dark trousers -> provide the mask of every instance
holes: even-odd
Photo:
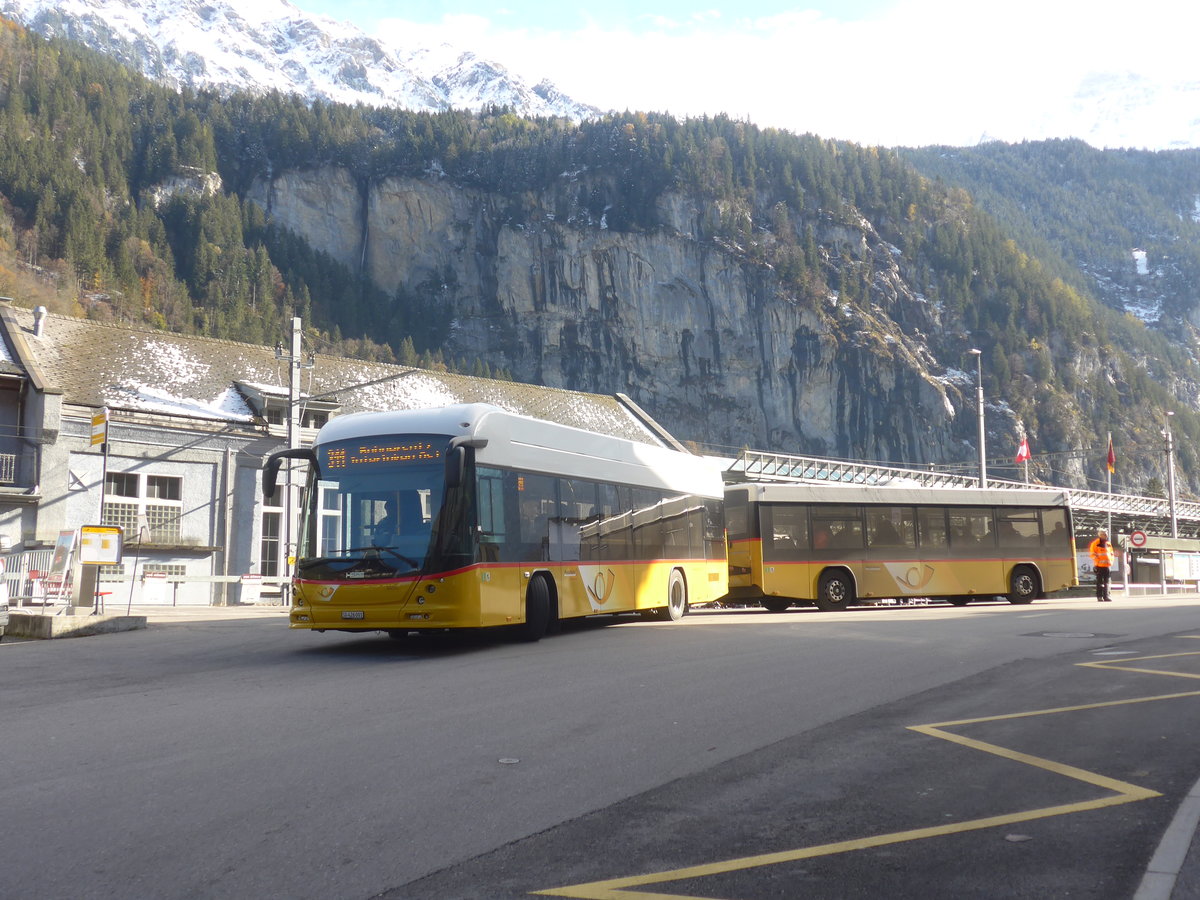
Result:
[[[1094,570],[1096,578],[1096,595],[1098,600],[1110,600],[1109,588],[1110,578],[1110,568],[1097,566]]]

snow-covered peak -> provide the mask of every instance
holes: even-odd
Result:
[[[489,105],[509,105],[522,115],[557,115],[579,120],[599,112],[564,96],[550,84],[531,88],[499,64],[445,45],[436,48],[387,46],[348,23],[302,11],[285,0],[240,0],[236,6],[221,0],[0,0],[0,13],[40,33],[79,41],[107,54],[157,80],[176,86],[272,90],[346,103],[430,111],[452,108],[477,110]]]

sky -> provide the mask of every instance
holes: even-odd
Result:
[[[965,0],[767,0],[686,4],[679,0],[610,0],[588,3],[461,0],[455,2],[359,0],[291,0],[298,8],[354,23],[377,38],[402,46],[448,42],[496,61],[533,84],[546,77],[572,98],[602,109],[664,111],[680,116],[723,113],[764,126],[884,146],[975,143],[987,137],[1013,141],[1077,135],[1099,146],[1161,146],[1192,132],[1200,140],[1200,56],[1194,48],[1200,31],[1200,4],[1193,0],[1006,0],[1002,3]],[[1158,87],[1172,86],[1165,100]]]

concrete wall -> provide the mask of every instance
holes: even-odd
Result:
[[[179,542],[157,545],[131,532],[125,535],[122,581],[103,581],[102,590],[112,590],[111,601],[130,602],[130,577],[133,581],[132,603],[177,603],[183,606],[238,601],[238,584],[227,586],[216,580],[260,571],[261,502],[259,473],[264,455],[282,446],[279,441],[251,428],[185,420],[170,416],[155,417],[139,415],[134,422],[117,420],[111,425],[107,472],[177,477],[181,479]],[[100,505],[105,463],[99,447],[90,446],[90,410],[68,409],[54,443],[44,446],[40,505],[26,509],[10,509],[0,514],[0,533],[14,546],[52,545],[60,531],[101,523]],[[191,581],[176,586],[142,578],[146,570],[162,566],[178,566]]]

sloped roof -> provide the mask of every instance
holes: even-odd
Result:
[[[236,385],[240,381],[268,391],[273,387],[287,394],[289,362],[276,358],[274,348],[47,314],[36,336],[34,310],[4,305],[3,326],[20,334],[47,390],[60,391],[66,404],[153,413],[221,421],[250,423],[256,414]],[[301,394],[340,404],[340,413],[438,407],[455,403],[487,402],[508,411],[652,444],[664,443],[616,396],[584,393],[317,354],[311,368],[301,369]]]

